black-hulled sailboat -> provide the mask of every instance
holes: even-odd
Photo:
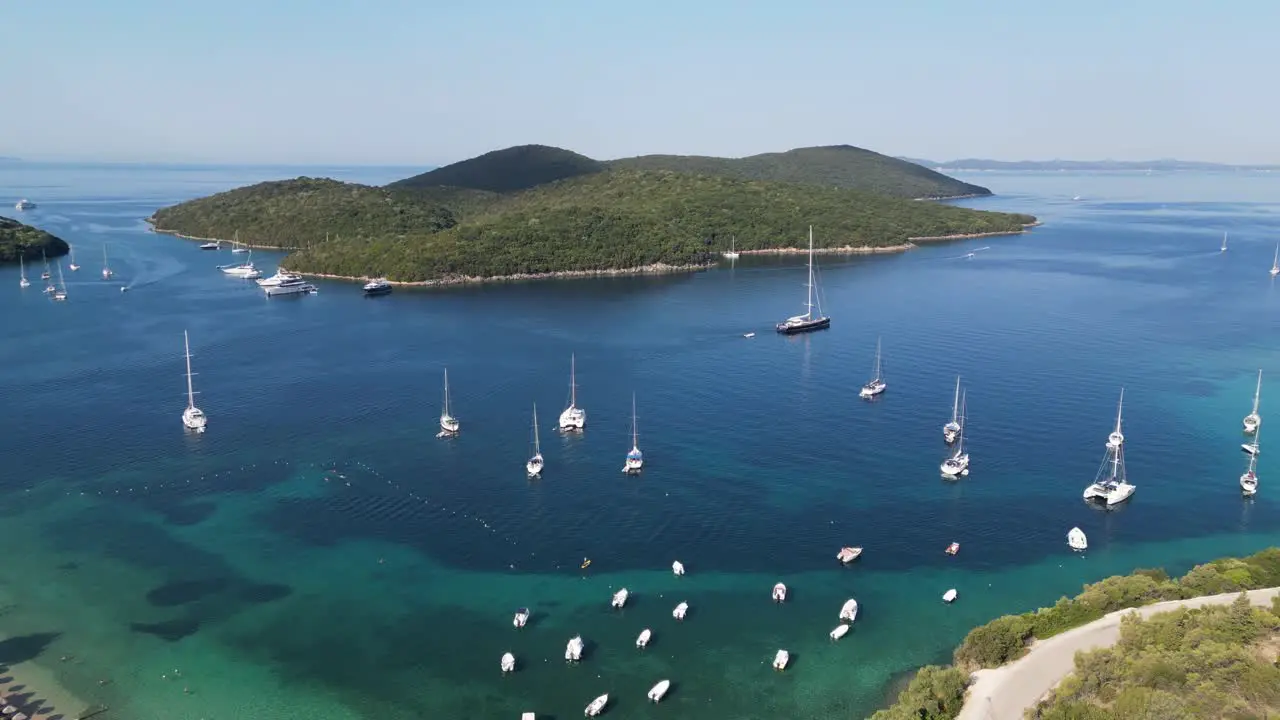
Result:
[[[806,314],[791,317],[776,326],[777,332],[784,334],[796,334],[829,328],[831,319],[821,313],[820,301],[815,304],[815,275],[813,265],[813,247],[812,226],[809,226],[809,251]],[[813,312],[816,305],[817,313]]]

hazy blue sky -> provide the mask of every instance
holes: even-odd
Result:
[[[5,3],[0,15],[0,156],[165,161],[442,164],[508,145],[545,142],[604,158],[650,153],[741,155],[807,145],[848,143],[895,155],[927,157],[1182,159],[1280,163],[1277,33],[1280,29],[1280,3],[1273,2],[944,0],[863,1],[779,0],[412,1],[408,0],[39,0]]]

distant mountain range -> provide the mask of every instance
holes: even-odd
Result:
[[[22,160],[16,157],[0,156],[0,163],[4,163],[19,162]]]
[[[900,157],[899,159],[940,171],[969,170],[1046,171],[1233,171],[1280,170],[1280,165],[1234,165],[1220,163],[1166,159],[1143,161],[1127,161],[1105,160],[1096,161],[1044,160],[1002,161],[998,160],[969,158],[942,162],[916,158]]]

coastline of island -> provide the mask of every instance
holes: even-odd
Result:
[[[1042,224],[1038,221],[1026,224],[1020,230],[928,236],[909,237],[905,243],[887,246],[847,246],[820,248],[813,248],[813,254],[846,254],[850,255],[869,254],[895,254],[909,251],[918,247],[918,243],[928,243],[991,237],[1021,235]],[[748,250],[738,250],[739,254],[748,255],[787,255],[808,253],[810,249],[803,247],[791,247]]]
[[[299,250],[302,248],[264,245],[257,245],[242,241],[211,237],[202,237],[189,235],[173,230],[169,230],[158,227],[155,223],[154,217],[147,217],[143,220],[151,226],[151,231],[157,234],[163,234],[194,241],[203,242],[229,243],[236,242],[240,246],[252,249],[275,250],[286,252]]]
[[[455,275],[423,281],[403,281],[387,280],[388,284],[395,286],[439,287],[496,283],[534,281],[554,279],[579,279],[652,275],[666,275],[699,272],[715,267],[715,261],[701,264],[673,265],[658,263],[628,268],[585,270],[572,270],[538,273],[527,273],[493,276],[473,276]],[[372,276],[350,276],[310,272],[288,269],[282,265],[279,269],[306,277],[357,282],[369,281]]]

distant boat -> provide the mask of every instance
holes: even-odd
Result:
[[[633,392],[633,415],[632,419],[633,437],[633,447],[627,454],[624,463],[623,472],[629,474],[637,474],[641,472],[644,460],[642,452],[638,447],[638,434],[636,418],[635,401],[635,396]],[[683,574],[683,567],[681,565],[678,574]],[[673,569],[680,564],[678,562],[673,565]]]
[[[944,551],[946,554],[954,556],[958,554],[961,545],[957,542],[952,542]]]
[[[842,623],[832,630],[829,635],[834,640],[839,640],[850,630],[850,625]]]
[[[772,664],[775,670],[781,670],[785,669],[789,661],[789,653],[785,650],[778,650]]]
[[[583,641],[580,635],[571,638],[566,647],[565,659],[572,662],[580,660],[584,647]]]
[[[182,414],[182,422],[187,429],[200,433],[205,431],[207,423],[207,416],[194,403],[194,393],[192,379],[193,373],[191,369],[191,353],[190,355],[188,333],[184,329],[184,348],[186,361],[188,393],[188,405]]]
[[[1078,527],[1074,527],[1067,533],[1068,544],[1071,549],[1079,551],[1086,550],[1088,546],[1086,534]]]
[[[968,476],[970,456],[964,449],[964,429],[966,422],[966,392],[961,398],[960,429],[953,454],[942,462],[940,469],[943,476],[949,479],[953,479],[963,476]]]
[[[1280,243],[1277,246],[1275,255],[1273,259],[1273,265],[1270,270],[1269,273],[1273,278],[1280,274]]]
[[[651,701],[656,702],[660,701],[668,691],[671,685],[670,680],[663,679],[658,683],[648,692],[647,696]]]
[[[735,237],[731,235],[731,249],[728,251],[721,254],[727,259],[734,260],[738,259],[739,255],[735,248]]]
[[[513,616],[513,626],[517,628],[523,628],[527,623],[531,614],[529,608],[519,608]]]
[[[544,467],[544,460],[540,450],[540,443],[538,433],[536,406],[535,402],[533,408],[532,422],[534,449],[534,454],[526,463],[527,474],[529,478],[539,477]],[[586,567],[587,563],[585,560],[583,566]]]
[[[607,704],[609,696],[606,694],[598,697],[594,700],[585,708],[584,715],[587,716],[598,716],[603,710]]]
[[[501,670],[505,673],[514,671],[516,662],[513,654],[509,652],[503,655],[501,659]]]
[[[20,287],[25,288],[29,287],[30,283],[25,274],[25,264],[22,256],[19,254],[20,264]]]
[[[943,594],[942,599],[945,603],[952,603],[958,597],[957,589],[953,588],[948,590]]]
[[[837,555],[837,559],[841,562],[846,564],[850,563],[859,558],[863,551],[863,547],[843,547]]]
[[[68,269],[74,272],[79,270],[81,266],[75,262],[74,246],[69,245],[70,261]]]
[[[651,630],[646,627],[639,635],[636,641],[636,648],[646,648],[652,636]]]
[[[679,576],[683,576],[685,573],[685,569],[682,563],[678,560],[672,562],[672,570],[674,575]]]
[[[261,287],[269,287],[278,286],[287,282],[293,282],[302,281],[305,279],[300,275],[286,271],[278,267],[277,270],[272,276],[265,278],[257,279],[256,284]]]
[[[1257,384],[1251,412],[1243,419],[1243,424],[1244,432],[1251,434],[1257,432],[1261,422],[1261,418],[1259,412],[1260,390],[1262,372],[1260,368],[1258,372]]]
[[[777,332],[784,334],[796,334],[830,328],[830,318],[821,313],[820,299],[816,305],[818,312],[814,314],[815,302],[815,275],[813,265],[813,243],[812,226],[809,226],[809,247],[806,314],[794,316],[776,325]]]
[[[887,384],[882,377],[881,358],[881,343],[878,337],[877,342],[872,378],[860,389],[859,394],[861,398],[867,399],[875,397],[883,393],[887,388]]]
[[[276,284],[263,287],[264,294],[268,297],[315,294],[318,290],[316,286],[304,280],[296,275],[293,279],[284,280]],[[242,276],[249,279],[257,276],[256,274]],[[252,273],[258,273],[255,269]]]
[[[772,599],[779,604],[785,601],[787,592],[787,586],[780,582],[773,587],[772,594]]]
[[[559,426],[562,431],[575,431],[584,429],[586,416],[585,410],[576,406],[576,356],[571,355],[571,381],[570,386],[571,394],[568,406],[559,416]]]
[[[680,602],[674,609],[672,613],[673,618],[679,620],[683,620],[688,612],[689,606],[687,602]]]
[[[439,422],[441,430],[439,436],[444,437],[453,436],[459,433],[460,427],[460,421],[451,414],[450,403],[448,377],[446,367],[444,374],[443,406]]]
[[[38,207],[36,203],[32,202],[25,198],[18,201],[15,205],[15,209],[19,211],[32,210]]]
[[[210,242],[206,242],[198,246],[200,250],[220,250],[220,241],[212,241]]]
[[[1243,496],[1251,497],[1257,494],[1259,484],[1256,469],[1258,453],[1251,453],[1247,469],[1241,476],[1239,481]],[[1256,433],[1254,439],[1256,444],[1260,432],[1260,428]]]
[[[238,254],[251,252],[248,248],[241,245],[238,240],[238,230],[234,232],[232,242],[233,246],[232,253],[236,253]]]
[[[109,266],[107,256],[107,247],[104,242],[103,249],[104,264],[101,273],[103,279],[108,280],[113,277],[113,273]]]
[[[845,602],[840,611],[839,616],[839,620],[846,620],[851,623],[856,620],[858,609],[858,604],[856,599],[850,598]]]
[[[955,442],[961,430],[959,419],[960,381],[960,376],[957,376],[954,399],[953,400],[953,414],[951,420],[943,426],[944,441],[949,445]]]
[[[615,608],[620,608],[624,607],[629,595],[627,588],[622,588],[613,595],[611,602],[611,606]]]
[[[1078,195],[1074,195],[1072,199],[1074,201],[1078,201],[1082,200],[1082,196]]]
[[[63,276],[61,262],[58,265],[58,278],[59,284],[52,296],[54,301],[65,301],[67,298],[67,293],[65,283]]]
[[[41,280],[49,280],[52,275],[51,268],[46,254],[44,250],[42,250],[42,258],[44,266],[44,269],[41,274]]]
[[[365,296],[378,296],[390,294],[393,290],[391,283],[386,278],[374,278],[365,283],[362,289]]]
[[[752,332],[748,332],[743,335],[743,337],[748,339],[753,338],[755,337],[756,333]]]
[[[252,261],[252,253],[250,252],[247,261],[239,265],[235,265],[221,266],[219,269],[225,274],[235,277],[245,279],[255,279],[260,277],[261,273],[254,265]]]
[[[1220,252],[1227,252],[1227,232],[1224,232],[1220,248]]]
[[[1109,436],[1103,462],[1093,483],[1085,489],[1083,496],[1086,501],[1097,502],[1109,507],[1119,504],[1129,499],[1137,488],[1127,482],[1124,461],[1124,437],[1121,431],[1123,398],[1122,388],[1115,429]]]

